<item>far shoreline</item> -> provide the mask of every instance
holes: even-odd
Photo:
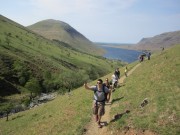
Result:
[[[118,45],[108,44],[99,44],[95,43],[99,46],[110,47],[115,48],[119,48],[123,49],[132,50],[138,51],[140,50],[136,49],[134,45],[136,44],[128,45],[120,45],[116,44]]]

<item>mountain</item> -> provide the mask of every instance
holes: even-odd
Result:
[[[27,27],[28,28],[37,33],[51,40],[60,41],[70,45],[72,47],[84,52],[92,54],[99,55],[103,54],[104,51],[96,46],[94,43],[89,40],[84,36],[68,24],[64,22],[56,20],[50,19],[46,20],[44,20],[36,23]]]
[[[167,48],[171,47],[172,46],[180,43],[180,31],[173,31],[175,32],[171,32],[163,33],[159,35],[157,35],[153,37],[148,38],[144,38],[139,42],[136,44],[134,48],[140,50],[151,50],[153,51],[162,49],[162,47]]]
[[[99,45],[108,46],[116,48],[120,48],[132,50],[146,50],[157,51],[162,50],[163,46],[164,48],[168,48],[177,44],[180,44],[180,31],[173,31],[175,32],[171,32],[163,33],[159,35],[157,35],[153,37],[148,38],[144,38],[141,40],[136,44],[120,44],[104,43],[96,43]]]
[[[44,92],[59,91],[60,93],[64,93],[69,89],[73,89],[77,87],[82,85],[85,81],[89,80],[93,80],[114,70],[117,66],[121,66],[120,62],[115,62],[106,59],[100,56],[96,56],[81,52],[73,48],[69,44],[62,42],[56,42],[48,39],[11,20],[1,15],[0,16],[0,99],[9,95],[17,94],[21,93],[21,94],[25,93],[29,94],[31,92],[38,94]],[[0,106],[1,109],[1,103]]]

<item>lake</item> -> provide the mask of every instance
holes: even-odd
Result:
[[[105,46],[99,46],[99,47],[104,49],[105,51],[106,49],[106,53],[102,56],[109,59],[115,59],[130,63],[134,62],[134,61],[138,60],[138,56],[142,53],[141,51],[131,50],[124,49],[120,48],[109,47]]]

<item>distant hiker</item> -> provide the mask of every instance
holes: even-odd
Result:
[[[151,56],[151,55],[150,51],[147,56],[148,58],[149,61]]]
[[[140,54],[138,58],[139,60],[140,63],[142,59],[142,56]]]
[[[164,47],[162,47],[162,51],[164,51]]]
[[[118,80],[118,76],[117,78],[115,71],[114,73],[111,77],[112,81],[111,79],[112,83],[112,91],[115,91],[116,86],[117,88]]]
[[[108,103],[111,97],[111,91],[112,93],[111,89],[112,91],[112,86],[111,86],[108,78],[106,78],[105,81],[104,85],[108,88],[110,92],[108,93],[107,97],[107,101]]]
[[[95,118],[99,128],[101,128],[102,127],[101,122],[101,118],[105,113],[105,106],[106,94],[110,92],[108,88],[104,85],[103,86],[103,82],[102,79],[98,79],[97,84],[97,85],[92,86],[88,86],[87,83],[84,83],[84,85],[85,89],[94,91],[93,109],[93,113],[95,116]]]
[[[120,78],[120,71],[118,67],[115,71],[115,75],[116,75],[119,80]]]
[[[125,70],[125,75],[127,78],[127,72],[128,70],[126,65]]]
[[[139,61],[142,62],[143,62],[144,58],[144,55],[143,54],[139,56]]]

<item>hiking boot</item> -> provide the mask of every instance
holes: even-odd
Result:
[[[98,128],[102,128],[102,124],[101,126],[100,122],[98,122]]]
[[[100,124],[98,124],[98,128],[102,128],[102,125]]]

